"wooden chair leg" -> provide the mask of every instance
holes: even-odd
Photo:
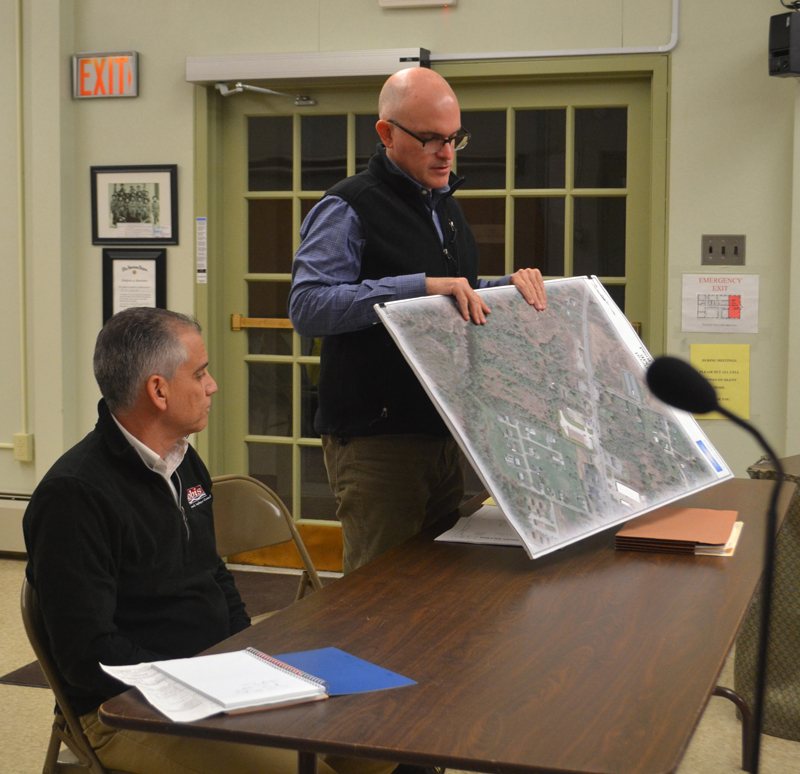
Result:
[[[59,717],[63,723],[63,717],[58,715],[54,720],[46,754],[43,770],[43,774],[55,774],[57,761],[61,746],[61,735],[59,731],[63,733],[63,729],[59,724]]]
[[[741,714],[742,724],[742,770],[752,773],[753,769],[751,757],[752,755],[753,733],[753,718],[749,707],[742,697],[737,693],[729,688],[717,686],[712,695],[727,698],[735,704]]]

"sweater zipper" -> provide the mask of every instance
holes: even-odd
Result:
[[[182,498],[181,494],[182,490],[182,484],[180,476],[176,469],[175,474],[178,480],[178,506],[180,510],[187,537],[187,542],[191,538],[188,520],[182,504]]]
[[[458,269],[456,260],[448,250],[447,248],[443,248],[443,253],[447,264],[449,268],[453,269],[453,276],[458,276]]]
[[[457,257],[450,251],[446,245],[445,228],[445,224],[441,222],[445,216],[443,213],[440,217],[440,222],[442,229],[441,239],[443,244],[442,249],[446,264],[448,268],[448,274],[452,269],[452,276],[460,277],[460,272]],[[449,226],[451,236],[450,241],[450,245],[455,245],[456,228],[452,219],[448,217],[446,220],[446,225]],[[433,225],[438,237],[440,237],[433,221],[433,211],[431,211],[431,221]]]

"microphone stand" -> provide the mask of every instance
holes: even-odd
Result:
[[[777,501],[784,478],[783,468],[776,454],[762,435],[754,426],[717,403],[716,410],[755,437],[758,442],[774,463],[778,473],[778,477],[773,487],[767,514],[764,554],[764,568],[762,590],[762,606],[759,630],[759,644],[756,674],[753,714],[754,730],[751,757],[753,774],[758,774],[759,767],[768,657],[768,652],[774,578],[775,550],[777,526]]]

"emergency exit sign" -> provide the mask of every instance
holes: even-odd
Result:
[[[138,97],[138,53],[133,51],[126,52],[102,52],[77,54],[73,56],[73,97],[77,99],[111,97]]]

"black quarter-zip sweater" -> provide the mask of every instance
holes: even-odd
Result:
[[[336,184],[325,195],[336,195],[349,203],[357,214],[364,230],[365,240],[359,284],[363,280],[422,273],[429,277],[463,276],[475,289],[478,275],[478,247],[458,202],[451,196],[464,180],[451,174],[450,191],[437,202],[436,209],[444,235],[442,243],[424,197],[430,195],[388,164],[384,146],[370,160],[367,170]],[[319,407],[315,421],[316,432],[344,437],[408,433],[447,436],[449,431],[408,364],[383,325],[378,324],[364,330],[323,337],[319,383]]]
[[[194,449],[190,446],[178,470],[181,482],[181,503],[186,521],[165,479],[148,468],[120,431],[102,400],[95,429],[54,464],[35,490],[22,522],[29,559],[26,574],[36,591],[57,662],[67,682],[69,698],[78,714],[86,714],[127,688],[100,670],[99,663],[118,665],[192,656],[249,626],[249,620],[231,575],[216,553],[210,475]]]

